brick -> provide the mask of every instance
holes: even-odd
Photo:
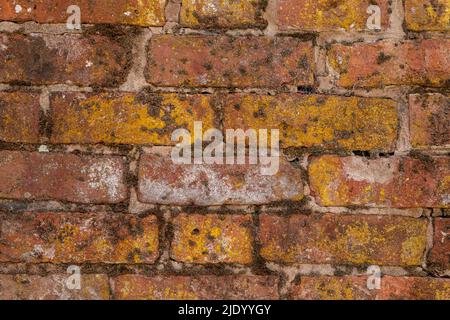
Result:
[[[422,95],[418,94],[410,95],[409,98],[410,123],[411,143],[414,148],[425,148],[435,146],[444,146],[450,144],[450,96],[446,96],[436,93],[431,93]]]
[[[369,290],[367,287],[367,276],[344,276],[340,277],[332,276],[324,276],[310,277],[302,277],[299,283],[294,285],[291,292],[291,299],[326,300],[429,300],[450,300],[450,280],[425,277],[403,277],[383,276],[381,279],[381,285],[380,289]]]
[[[314,81],[313,73],[314,69],[313,46],[311,41],[303,41],[297,38],[285,37],[271,38],[267,37],[247,36],[234,37],[230,36],[216,36],[192,35],[184,36],[162,35],[153,37],[150,42],[148,52],[148,63],[145,75],[148,83],[158,86],[187,86],[210,87],[277,87],[285,85],[313,85]]]
[[[394,85],[420,85],[432,87],[444,87],[448,85],[448,76],[450,72],[450,40],[438,39],[428,39],[430,40],[396,42],[389,40],[379,41],[371,44],[363,43],[356,43],[351,45],[333,45],[328,53],[328,60],[330,65],[339,78],[337,84],[344,87],[361,87],[370,88]]]
[[[259,300],[278,299],[278,277],[272,276],[264,276],[242,275],[218,276],[209,275],[203,276],[161,276],[147,277],[139,275],[123,275],[113,278],[113,295],[115,299],[122,300],[199,300],[203,299],[214,300],[221,300],[226,299],[233,300],[250,299]]]
[[[395,216],[316,214],[310,216],[302,215],[279,216],[264,214],[260,216],[260,225],[258,238],[261,245],[261,255],[265,260],[286,263],[327,264],[354,264],[359,265],[370,264],[404,266],[421,265],[423,256],[426,248],[427,220],[407,217]]]
[[[433,222],[434,224],[434,229],[433,246],[429,255],[428,260],[432,265],[441,269],[446,270],[450,270],[450,218],[435,218]]]
[[[127,196],[127,189],[124,182],[125,169],[123,159],[115,156],[80,156],[72,154],[59,154],[55,153],[47,154],[34,152],[0,151],[0,198],[26,200],[58,200],[82,203],[118,203],[124,201]]]
[[[204,206],[230,204],[263,204],[281,201],[300,201],[303,197],[303,189],[301,173],[280,156],[279,172],[274,175],[261,175],[262,164],[250,165],[247,160],[246,165],[208,164],[174,164],[169,155],[154,153],[149,153],[141,156],[139,166],[138,199],[142,202],[157,204],[186,205],[195,205]]]
[[[165,22],[164,11],[166,0],[141,0],[137,1],[117,0],[79,0],[75,2],[70,0],[58,0],[57,2],[49,0],[21,0],[19,6],[17,6],[17,1],[4,0],[0,0],[0,20],[14,21],[17,22],[34,21],[40,23],[66,23],[71,14],[67,13],[68,6],[75,4],[80,7],[81,18],[81,22],[87,24],[119,24],[143,26],[163,26]]]
[[[347,31],[359,31],[368,30],[366,26],[367,21],[370,16],[367,12],[369,5],[379,5],[381,12],[381,30],[385,31],[389,27],[390,5],[390,1],[384,0],[359,0],[341,1],[327,0],[323,1],[309,0],[279,0],[277,6],[277,24],[281,30],[291,30],[317,32],[342,30]]]
[[[205,129],[218,127],[214,124],[219,121],[215,119],[214,102],[210,95],[159,94],[105,93],[92,94],[80,93],[59,93],[51,96],[52,130],[51,139],[52,143],[89,143],[144,144],[173,145],[178,142],[171,141],[171,133],[178,128],[185,128],[193,132],[194,121],[202,121]]]
[[[253,252],[253,238],[251,226],[253,224],[251,215],[224,215],[210,214],[206,215],[196,214],[181,214],[174,218],[173,224],[174,230],[174,236],[171,247],[171,255],[172,259],[182,262],[193,263],[229,263],[250,264],[253,260],[252,256]]]
[[[272,128],[280,130],[280,139],[283,147],[310,147],[328,149],[367,150],[394,150],[398,124],[395,101],[387,99],[314,95],[282,94],[276,96],[242,95],[237,94],[227,99],[225,104],[224,127],[228,128],[257,129]]]
[[[34,34],[26,35],[15,33],[0,33],[0,82],[15,84],[33,84],[37,85],[50,84],[96,85],[101,86],[116,86],[125,80],[131,49],[126,45],[120,43],[113,38],[97,34],[86,35],[80,34],[65,34],[61,35],[49,34]]]
[[[39,143],[39,130],[40,112],[39,93],[25,92],[0,92],[0,140],[5,142],[16,143]]]
[[[341,157],[328,155],[313,159],[309,166],[309,178],[312,192],[319,204],[325,206],[342,206],[357,205],[375,207],[420,208],[427,207],[445,208],[449,206],[450,174],[449,157],[407,157],[395,156],[387,158],[369,159],[361,157]]]
[[[249,28],[263,28],[268,24],[263,17],[264,10],[267,2],[263,0],[243,0],[235,2],[216,0],[182,0],[180,19],[182,25],[187,27],[196,28],[238,28],[242,29]]]
[[[37,213],[28,213],[11,215],[4,214],[0,223],[0,262],[55,263],[73,263],[77,264],[88,263],[152,263],[159,257],[158,246],[158,231],[157,220],[155,216],[139,217],[126,214],[100,213],[63,213],[59,212]]]
[[[66,284],[70,274],[53,274],[44,276],[20,274],[16,275],[0,275],[0,300],[109,300],[109,289],[108,276],[104,274],[85,274],[81,273],[81,290],[69,289]]]
[[[447,0],[405,0],[405,14],[406,26],[409,30],[416,31],[450,31],[450,2]]]

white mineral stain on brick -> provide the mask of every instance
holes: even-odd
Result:
[[[344,173],[351,179],[357,181],[363,181],[371,183],[378,183],[382,184],[387,183],[394,178],[394,172],[396,168],[396,164],[390,159],[385,158],[370,160],[364,158],[354,157],[344,158],[343,165]]]
[[[15,6],[15,11],[17,14],[21,12],[22,12],[22,6],[19,4]]]
[[[122,172],[117,167],[115,162],[109,159],[106,159],[101,162],[97,162],[93,165],[89,167],[88,172],[88,183],[90,188],[95,189],[107,190],[108,196],[113,200],[117,200],[120,198],[121,190],[120,190],[122,185],[121,180]]]

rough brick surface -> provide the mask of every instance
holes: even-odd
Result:
[[[146,74],[147,81],[152,84],[160,86],[229,87],[278,87],[286,84],[297,85],[312,85],[314,80],[313,75],[314,68],[313,49],[311,42],[289,37],[281,37],[275,38],[263,37],[199,36],[183,36],[164,35],[152,37],[148,51],[149,58]]]
[[[418,31],[450,31],[450,3],[446,0],[405,0],[405,15],[406,25],[409,30]]]
[[[275,175],[261,175],[261,164],[256,165],[194,164],[174,164],[169,155],[154,153],[141,155],[139,167],[139,180],[138,197],[143,202],[155,204],[194,205],[207,206],[229,204],[263,204],[280,201],[300,201],[303,197],[303,182],[301,173],[280,157],[280,171]]]
[[[111,38],[97,34],[88,35],[72,34],[57,35],[47,34],[36,34],[26,35],[15,33],[0,33],[0,82],[11,83],[28,83],[37,85],[63,83],[67,84],[115,86],[124,80],[128,63],[129,48]]]
[[[181,214],[175,218],[173,222],[174,228],[174,237],[171,248],[171,256],[174,260],[186,262],[201,263],[231,263],[250,264],[253,259],[253,238],[251,226],[253,222],[251,215],[219,215]]]
[[[264,214],[260,216],[259,240],[261,244],[261,254],[266,260],[287,263],[297,263],[365,264],[392,265],[420,265],[426,248],[427,220],[405,217],[366,216],[350,215],[316,214],[311,216],[301,215],[292,215],[287,217]]]
[[[309,168],[309,177],[312,191],[319,203],[325,206],[339,206],[358,205],[378,207],[449,207],[449,181],[450,169],[448,157],[426,157],[421,158],[405,157],[394,157],[374,159],[367,159],[360,157],[341,157],[329,155],[312,159]]]
[[[26,213],[22,215],[12,215],[4,214],[0,223],[0,262],[68,263],[74,263],[79,264],[88,262],[93,263],[153,263],[159,255],[158,248],[158,229],[156,217],[150,216],[142,218],[125,214],[99,213]]]
[[[81,22],[91,24],[121,24],[145,26],[161,26],[165,23],[164,11],[166,0],[135,0],[131,1],[121,0],[77,0],[79,1],[65,0],[52,1],[50,0],[22,0],[20,1],[0,0],[0,20],[5,20],[21,22],[26,21],[33,21],[41,23],[65,23],[71,14],[67,12],[69,6],[74,5],[79,6],[81,15]]]
[[[378,0],[374,1],[368,0],[359,0],[339,1],[327,0],[323,1],[309,0],[279,0],[277,3],[277,21],[280,29],[285,30],[312,31],[318,32],[325,31],[334,31],[338,30],[355,31],[368,30],[366,25],[370,14],[366,13],[370,5],[376,5],[380,7],[381,19],[381,29],[384,30],[389,26],[389,20],[391,8],[390,1],[384,0]]]
[[[202,121],[204,130],[215,127],[214,101],[208,95],[158,94],[104,93],[96,94],[74,93],[55,94],[51,96],[52,122],[52,129],[51,142],[56,143],[99,143],[172,145],[178,143],[171,140],[172,131],[183,127],[193,132],[194,121]]]
[[[83,203],[117,203],[126,199],[127,189],[124,183],[124,162],[120,157],[110,156],[79,156],[71,154],[49,154],[33,152],[0,151],[0,194],[0,198],[31,200],[59,200]]]
[[[244,0],[238,1],[206,0],[182,0],[182,4],[180,16],[181,24],[188,27],[197,28],[238,28],[242,29],[249,28],[261,28],[265,27],[267,23],[262,16],[267,2],[263,0]]]
[[[0,300],[108,300],[110,295],[108,280],[108,276],[104,274],[81,274],[81,290],[68,289],[67,282],[70,274],[55,274],[43,276],[19,274],[17,275],[0,275]]]
[[[413,147],[420,148],[425,148],[435,146],[444,146],[450,144],[450,96],[435,93],[433,94],[424,94],[426,95],[415,94],[409,96],[410,122],[411,142]]]
[[[446,218],[437,218],[433,220],[434,226],[434,232],[433,245],[432,249],[428,258],[429,262],[435,266],[443,270],[450,270],[450,219]]]
[[[302,277],[299,283],[293,287],[291,294],[293,299],[310,299],[337,300],[397,300],[401,299],[416,300],[450,300],[450,280],[422,277],[403,277],[383,276],[381,279],[381,285],[380,289],[369,290],[367,287],[367,276],[346,276],[342,277],[324,276],[319,276],[315,277]]]
[[[248,276],[244,275],[226,276],[162,276],[148,277],[137,275],[125,275],[114,278],[113,283],[113,295],[115,299],[125,300],[129,299],[133,300],[137,299],[156,300],[172,300],[183,299],[187,300],[208,299],[214,300],[221,299],[278,299],[278,293],[277,289],[278,283],[278,278],[273,276]]]
[[[351,97],[287,94],[273,96],[251,95],[233,95],[225,103],[224,128],[259,129],[271,128],[280,130],[280,142],[285,147],[311,147],[329,149],[364,150],[393,150],[397,134],[397,120],[396,103],[388,99],[378,99]]]
[[[337,84],[344,87],[364,87],[369,88],[393,85],[420,85],[434,87],[444,87],[448,85],[448,76],[450,72],[450,40],[440,40],[431,39],[425,40],[396,42],[388,40],[374,43],[358,43],[350,45],[335,44],[328,52],[328,59],[331,67],[339,76]]]
[[[39,126],[40,116],[39,93],[17,92],[0,92],[0,141],[16,143],[35,143],[39,142]]]

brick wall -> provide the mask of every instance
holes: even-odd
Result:
[[[450,45],[449,0],[360,0],[338,1],[294,0],[251,0],[231,1],[209,0],[84,0],[58,1],[0,0],[0,299],[450,299]],[[192,131],[194,121],[202,121],[205,129],[280,129],[281,156],[279,173],[272,176],[261,176],[258,165],[173,164],[170,157],[172,131],[181,127]],[[67,6],[78,5],[81,10],[81,30],[67,30]],[[68,266],[81,267],[81,289],[71,289],[66,284]],[[367,269],[373,264],[381,269],[381,288],[367,288]],[[380,14],[377,28],[369,27],[373,11]]]

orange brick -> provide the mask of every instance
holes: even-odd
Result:
[[[16,143],[39,143],[39,128],[40,114],[39,93],[25,92],[0,92],[0,140],[2,141]]]
[[[398,123],[397,118],[396,103],[388,99],[383,99],[316,95],[280,94],[275,96],[236,94],[225,100],[224,128],[243,129],[262,129],[271,128],[280,130],[280,140],[282,147],[310,147],[326,149],[363,150],[394,150]]]
[[[311,0],[279,0],[277,6],[277,11],[278,25],[281,30],[292,30],[318,32],[343,30],[346,31],[359,31],[368,30],[366,26],[367,21],[370,16],[367,12],[369,5],[376,5],[380,7],[381,13],[381,30],[386,30],[389,25],[389,21],[391,6],[389,0],[351,0],[341,1],[327,0],[323,1]]]
[[[309,178],[312,192],[318,202],[324,206],[342,206],[357,205],[377,207],[418,208],[429,207],[444,208],[449,207],[450,174],[449,157],[426,157],[420,158],[395,156],[387,158],[369,159],[361,157],[342,157],[327,155],[313,159],[309,166]]]
[[[183,262],[194,263],[231,263],[250,264],[253,260],[252,256],[253,252],[252,218],[251,215],[224,215],[210,214],[206,215],[194,214],[181,214],[174,218],[173,222],[174,228],[174,237],[171,247],[171,255],[172,259]]]
[[[433,266],[443,270],[450,270],[450,218],[435,218],[433,222],[434,224],[434,233],[433,246],[428,258],[428,260]]]
[[[406,25],[409,30],[418,31],[450,31],[450,2],[447,0],[405,0],[405,15]]]
[[[60,263],[73,263],[77,264],[88,263],[153,263],[159,255],[158,229],[156,216],[150,216],[143,218],[126,214],[100,213],[57,213],[44,213],[4,214],[0,223],[0,261],[5,262]]]
[[[109,289],[108,276],[104,274],[85,274],[81,273],[81,289],[68,289],[66,282],[71,274],[54,274],[43,276],[21,274],[15,275],[0,275],[0,300],[108,300],[110,294]]]
[[[390,40],[380,41],[373,43],[357,43],[350,45],[337,44],[332,46],[328,53],[328,60],[332,69],[337,73],[339,78],[337,84],[344,87],[359,87],[370,88],[394,85],[418,85],[434,87],[445,87],[448,83],[448,76],[450,72],[450,40],[438,39],[428,39],[430,40],[394,42]]]
[[[265,300],[272,299],[278,299],[278,278],[274,276],[234,275],[226,276],[215,276],[211,275],[203,276],[161,276],[147,277],[139,275],[124,275],[113,278],[113,290],[114,298],[120,300],[199,300],[203,299],[214,300],[219,300],[228,299],[232,300],[243,299]]]
[[[297,38],[283,37],[271,38],[267,37],[247,36],[234,37],[230,36],[216,36],[194,35],[180,36],[168,35],[152,36],[148,51],[148,63],[145,75],[148,83],[158,86],[228,87],[278,87],[284,85],[314,85],[314,69],[313,46],[311,41],[303,41]]]
[[[450,96],[446,96],[436,93],[422,95],[418,94],[410,95],[409,98],[410,124],[411,142],[413,147],[418,148],[426,148],[434,146],[444,146],[450,144]]]
[[[72,5],[79,5],[81,16],[81,23],[92,24],[119,24],[143,26],[162,26],[165,22],[164,11],[166,0],[97,0],[93,1],[89,0],[80,0],[76,1],[68,0],[60,0],[56,1],[48,0],[21,0],[20,2],[8,0],[0,0],[0,20],[4,20],[21,22],[28,21],[34,21],[40,23],[65,23],[71,14],[67,13],[68,7]]]
[[[361,265],[368,264],[408,266],[413,265],[421,265],[426,246],[427,226],[427,220],[414,218],[395,216],[357,215],[313,214],[312,216],[300,215],[280,216],[264,214],[260,217],[259,240],[261,247],[261,255],[265,260],[286,263],[327,264],[350,264]]]

